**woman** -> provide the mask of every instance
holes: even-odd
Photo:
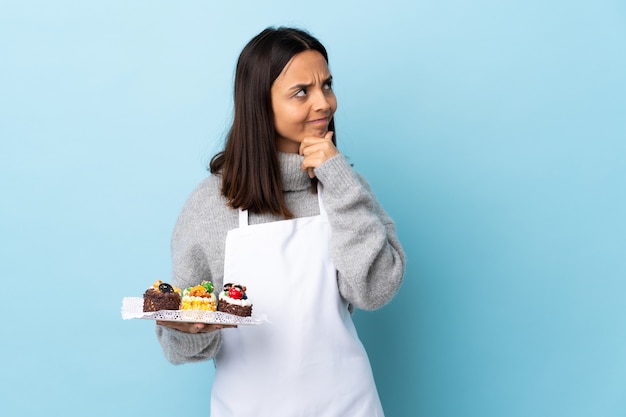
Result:
[[[220,289],[224,282],[238,282],[246,285],[256,313],[268,315],[270,323],[227,329],[222,326],[193,323],[157,322],[157,334],[167,359],[175,364],[214,359],[216,367],[211,403],[211,416],[383,416],[366,353],[356,333],[350,314],[351,307],[373,310],[387,303],[397,292],[404,273],[405,259],[393,223],[377,202],[367,184],[336,149],[333,116],[337,107],[325,47],[316,39],[302,30],[287,28],[268,28],[252,39],[244,48],[237,63],[234,91],[234,119],[224,150],[211,159],[211,175],[193,191],[179,217],[172,238],[174,286],[185,288],[207,278]]]

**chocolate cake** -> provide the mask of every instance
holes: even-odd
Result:
[[[248,298],[246,292],[246,287],[242,285],[230,283],[226,283],[223,290],[219,295],[217,310],[226,313],[244,317],[252,316],[252,303]]]
[[[152,287],[146,290],[143,296],[143,312],[150,312],[164,310],[177,310],[180,308],[181,298],[180,291],[170,285],[159,280],[154,283]]]

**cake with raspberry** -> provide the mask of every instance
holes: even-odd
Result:
[[[153,283],[152,287],[146,290],[143,296],[143,312],[153,312],[163,310],[177,310],[180,308],[181,298],[181,290],[167,283],[163,283],[160,279]]]
[[[213,292],[214,288],[211,282],[206,280],[201,282],[201,284],[184,289],[182,295],[181,310],[199,310],[216,311],[217,307],[217,298]]]
[[[246,292],[246,286],[240,285],[241,284],[226,283],[219,295],[217,309],[218,311],[244,317],[252,316],[252,303],[248,298]]]

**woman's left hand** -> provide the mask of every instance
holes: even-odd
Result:
[[[166,327],[172,328],[182,332],[195,334],[198,333],[207,333],[226,328],[237,327],[236,325],[207,324],[203,323],[181,322],[160,321],[156,321],[156,324]]]
[[[315,178],[314,168],[316,168],[331,158],[337,155],[339,152],[335,145],[333,144],[332,139],[334,132],[330,131],[323,137],[307,137],[303,139],[300,145],[299,153],[305,157],[302,163],[302,170],[308,172],[310,178]]]

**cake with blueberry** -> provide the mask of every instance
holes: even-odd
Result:
[[[216,311],[217,307],[217,298],[213,292],[214,288],[212,282],[204,280],[198,285],[184,289],[182,295],[181,310],[199,310]]]
[[[246,292],[246,286],[240,285],[241,284],[226,283],[219,295],[217,309],[218,311],[244,317],[252,316],[252,303],[248,298]]]
[[[177,310],[180,308],[181,298],[181,290],[167,283],[163,283],[160,279],[153,283],[152,287],[146,290],[143,296],[143,312],[151,312],[163,310]]]

